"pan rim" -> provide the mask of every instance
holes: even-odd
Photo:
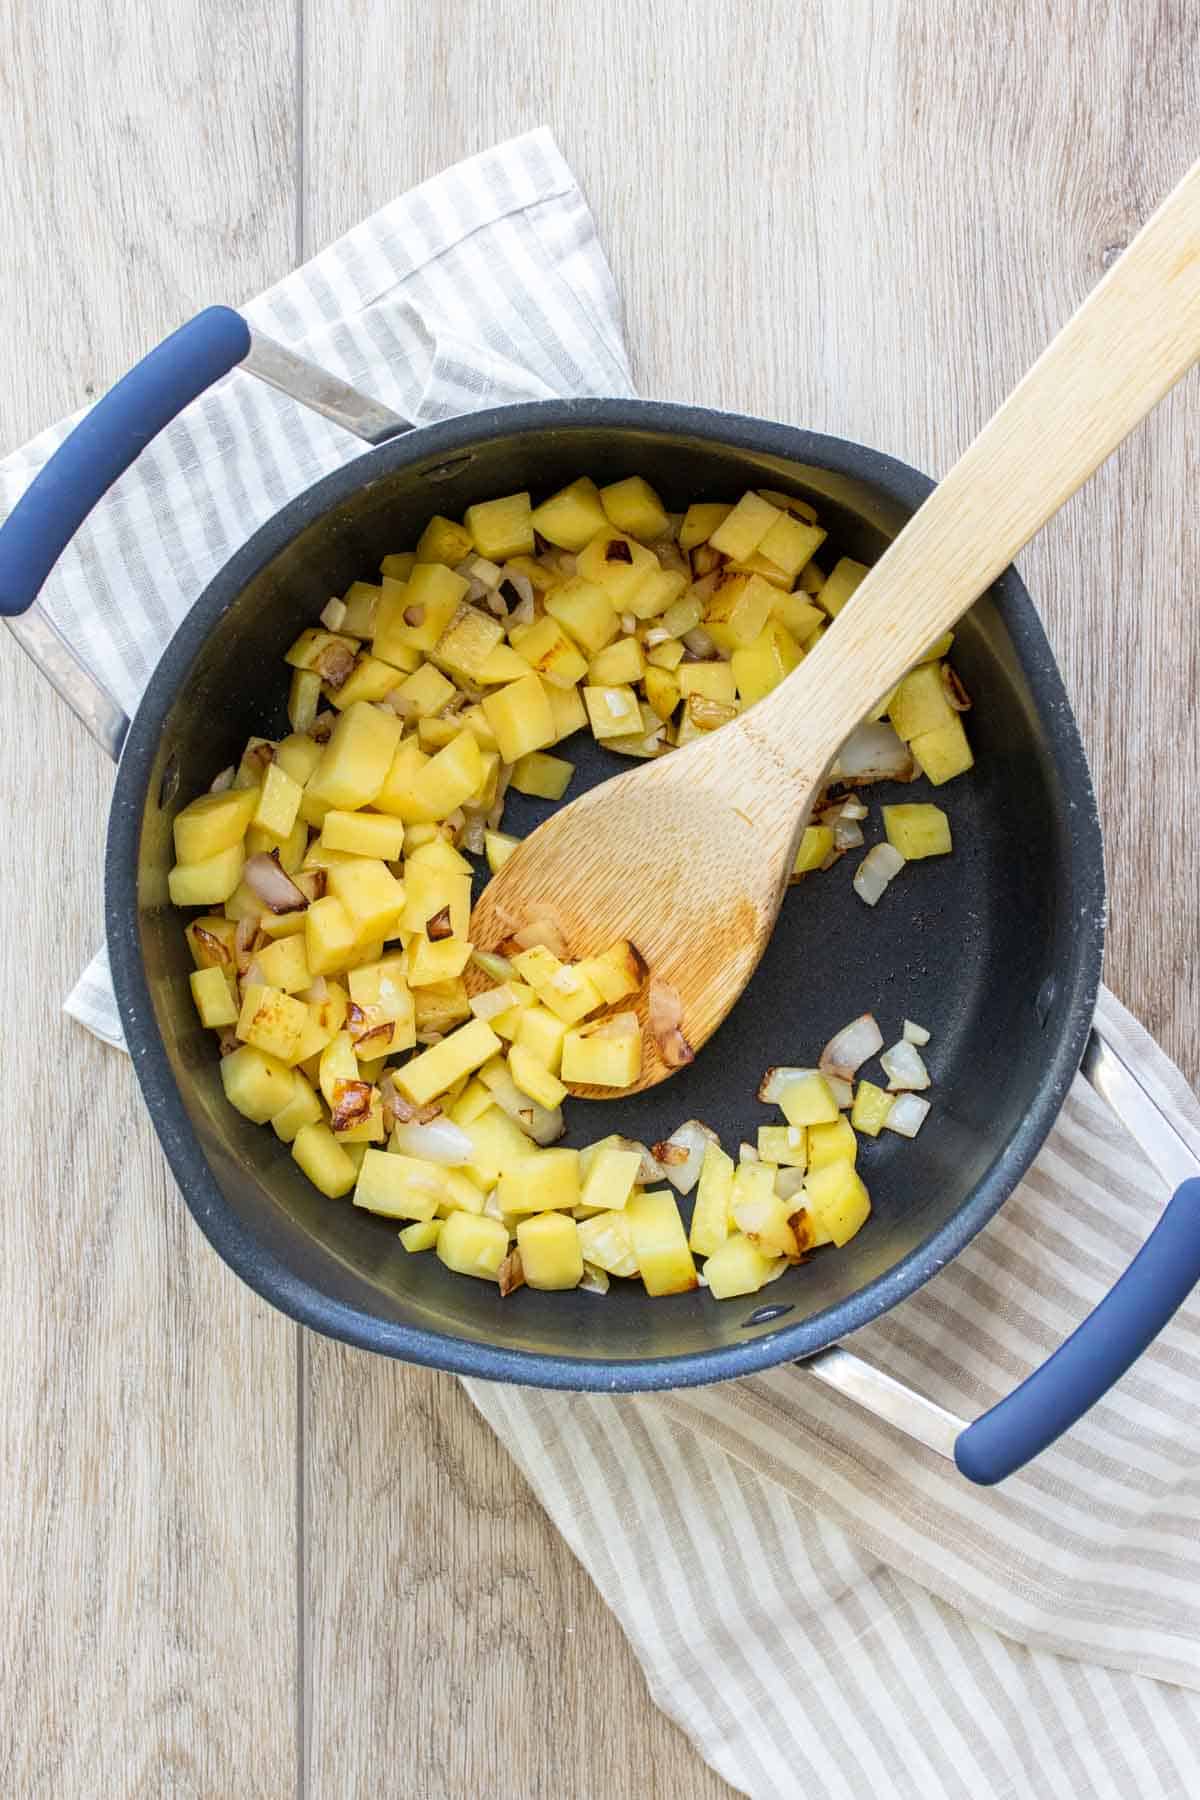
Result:
[[[431,458],[445,460],[495,436],[600,427],[647,430],[658,436],[699,439],[820,467],[874,485],[903,506],[918,507],[935,483],[909,465],[856,442],[735,413],[643,399],[546,400],[490,410],[419,428],[349,461],[280,508],[219,570],[176,631],[150,678],[127,735],[114,789],[106,853],[106,918],[109,958],[121,1020],[142,1093],[184,1201],[214,1250],[253,1290],[295,1321],[356,1347],[465,1376],[577,1391],[653,1391],[730,1380],[813,1354],[860,1328],[918,1289],[981,1230],[1024,1176],[1055,1122],[1082,1058],[1099,989],[1104,937],[1105,894],[1101,829],[1085,754],[1063,681],[1031,597],[1011,566],[993,586],[1015,653],[1035,695],[1060,781],[1074,802],[1061,822],[1073,891],[1086,895],[1059,974],[1057,1036],[1048,1040],[1043,1083],[1034,1103],[949,1221],[899,1262],[852,1295],[816,1313],[739,1343],[658,1358],[585,1358],[515,1349],[380,1318],[323,1294],[287,1267],[230,1210],[196,1138],[167,1058],[142,961],[137,920],[137,856],[146,792],[166,715],[204,640],[247,583],[313,521],[378,478]]]

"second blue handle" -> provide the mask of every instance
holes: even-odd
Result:
[[[954,1458],[961,1472],[974,1482],[988,1486],[1002,1480],[1032,1459],[1079,1419],[1112,1387],[1153,1341],[1200,1280],[1200,1179],[1191,1179],[1178,1188],[1151,1235],[1113,1289],[1056,1352],[1021,1385],[958,1436]]]
[[[225,306],[208,307],[151,351],[92,408],[41,470],[0,529],[0,616],[15,616],[28,610],[68,542],[99,500],[155,436],[188,404],[243,360],[250,350],[250,329],[239,314]]]

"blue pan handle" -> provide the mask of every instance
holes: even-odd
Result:
[[[1051,1357],[1009,1395],[959,1434],[954,1446],[954,1460],[962,1474],[979,1485],[992,1485],[1007,1478],[1073,1425],[1121,1378],[1161,1331],[1200,1280],[1200,1177],[1180,1185],[1147,1241],[1111,1291]]]
[[[29,610],[62,551],[98,501],[148,444],[185,407],[246,358],[251,346],[250,328],[237,312],[215,305],[201,312],[151,351],[93,407],[46,463],[0,529],[0,616],[14,617]]]

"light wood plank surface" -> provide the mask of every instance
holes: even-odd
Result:
[[[3,449],[116,376],[133,354],[203,300],[249,294],[395,193],[497,138],[549,121],[592,201],[622,292],[641,391],[791,419],[870,443],[942,472],[1198,149],[1200,18],[1186,6],[843,0],[737,9],[713,0],[615,0],[587,12],[548,1],[301,0],[296,13],[175,0],[73,10],[54,4],[0,14],[0,221],[14,253],[0,262],[0,317],[12,345],[0,398]],[[6,1794],[160,1793],[640,1800],[727,1792],[654,1708],[612,1618],[454,1382],[298,1336],[223,1273],[174,1198],[126,1065],[57,1017],[56,1004],[97,936],[106,770],[0,640],[0,705],[27,757],[0,763],[5,817],[19,806],[22,855],[6,863],[2,988],[9,1010],[4,1122],[16,1167],[0,1270],[8,1326],[0,1343],[0,1456],[17,1477],[0,1518],[5,1616],[0,1784]],[[1200,742],[1195,696],[1200,400],[1194,375],[1020,559],[1068,677],[1100,790],[1113,891],[1108,979],[1193,1076],[1200,1074],[1195,938],[1200,857],[1188,810]],[[28,1131],[50,1074],[56,1126]],[[74,1122],[65,1158],[57,1112]]]
[[[211,1254],[174,1191],[127,1062],[61,1015],[60,1000],[102,938],[102,854],[112,771],[3,631],[0,635],[0,702],[8,727],[0,771],[0,811],[11,846],[1,882],[0,984],[5,1010],[2,1136],[11,1158],[0,1261],[0,1642],[0,1792],[17,1800],[282,1794],[296,1787],[296,1328],[264,1308]],[[113,381],[140,352],[213,292],[252,293],[287,270],[294,257],[293,22],[258,0],[242,9],[237,58],[191,8],[47,3],[0,11],[0,311],[7,354],[0,394],[0,442],[5,450]]]

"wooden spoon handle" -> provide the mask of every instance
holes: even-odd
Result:
[[[845,736],[956,620],[1200,355],[1200,167],[1196,162],[879,560],[811,656],[750,715],[757,734],[769,732],[783,748],[798,735],[829,760]],[[820,770],[795,771],[801,780],[815,778]]]

